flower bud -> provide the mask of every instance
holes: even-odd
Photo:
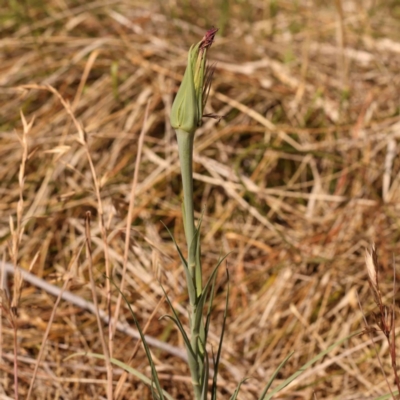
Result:
[[[172,126],[175,130],[180,130],[188,133],[193,134],[197,128],[201,125],[202,116],[210,85],[213,69],[206,66],[206,60],[207,50],[213,42],[217,29],[214,28],[209,30],[200,42],[190,48],[188,55],[188,62],[183,79],[171,109],[170,121]]]

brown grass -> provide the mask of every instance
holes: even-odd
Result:
[[[222,253],[231,252],[227,262],[231,278],[231,297],[220,379],[220,399],[228,399],[241,377],[252,377],[242,387],[240,399],[255,399],[279,363],[292,349],[296,352],[277,377],[279,382],[338,339],[365,326],[356,293],[368,318],[375,306],[369,291],[363,251],[374,240],[382,266],[380,286],[385,303],[391,303],[394,261],[398,264],[400,173],[400,159],[396,157],[400,126],[399,107],[400,79],[400,3],[396,1],[311,1],[134,1],[14,1],[0,9],[0,238],[1,258],[27,269],[39,253],[31,271],[47,283],[66,288],[78,297],[92,300],[88,259],[85,249],[85,213],[91,212],[91,257],[99,309],[114,315],[118,294],[113,288],[109,302],[104,274],[107,262],[117,284],[126,263],[125,290],[143,327],[150,321],[146,334],[179,348],[184,345],[169,320],[157,318],[169,312],[165,301],[153,317],[152,313],[163,295],[156,278],[160,278],[174,303],[185,318],[186,293],[183,272],[173,245],[162,222],[172,230],[179,244],[184,241],[180,207],[180,183],[176,142],[167,118],[186,60],[186,51],[213,25],[221,28],[209,56],[217,68],[207,111],[225,116],[221,121],[207,120],[197,135],[195,147],[195,191],[198,216],[204,207],[202,251],[206,276]],[[54,310],[56,298],[25,280],[18,308],[18,377],[20,398],[26,398],[38,356],[42,352],[31,399],[105,399],[111,384],[115,391],[123,370],[114,367],[108,384],[106,362],[88,357],[64,358],[81,351],[104,353],[95,315],[63,299]],[[297,399],[371,399],[389,390],[367,334],[332,352],[288,387],[276,398]],[[184,360],[152,346],[164,388],[178,399],[190,399],[189,372]],[[14,398],[14,332],[7,318],[1,318],[0,399]],[[105,341],[112,340],[112,356],[128,363],[137,340],[117,329],[115,334],[104,324]],[[128,258],[123,262],[131,188],[147,104],[148,115],[132,211]],[[226,279],[221,271],[210,339],[216,349],[225,300]],[[135,378],[122,379],[119,399],[148,399],[151,392]],[[395,387],[388,348],[382,334],[375,342],[390,384]],[[149,376],[149,367],[141,348],[130,364]],[[10,216],[22,232],[17,249],[8,250],[16,240],[10,228]],[[22,111],[26,126],[34,119],[27,135],[27,158],[21,145],[24,129]],[[126,306],[122,302],[119,319],[134,325]],[[24,170],[21,205],[21,162]],[[13,273],[6,275],[11,288]],[[53,325],[45,336],[50,319]]]

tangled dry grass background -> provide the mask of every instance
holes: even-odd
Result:
[[[69,291],[90,301],[88,263],[85,257],[85,213],[90,210],[94,275],[101,309],[105,309],[105,245],[98,222],[99,206],[87,153],[71,114],[85,131],[87,147],[98,179],[106,229],[108,254],[115,281],[119,283],[123,261],[126,218],[136,159],[140,155],[125,291],[143,326],[150,321],[146,334],[178,347],[184,347],[171,321],[157,319],[170,311],[164,301],[153,317],[152,313],[163,294],[156,280],[160,278],[174,303],[184,313],[186,297],[183,273],[172,242],[162,223],[167,224],[180,244],[184,239],[180,209],[180,183],[176,142],[168,121],[170,106],[183,72],[189,45],[198,41],[211,25],[221,28],[209,57],[217,64],[208,110],[224,116],[221,121],[207,120],[197,136],[195,148],[195,189],[198,214],[204,209],[203,252],[206,275],[222,253],[230,252],[227,263],[231,279],[231,294],[220,381],[220,399],[228,399],[241,377],[251,377],[242,387],[240,399],[254,399],[284,357],[292,350],[296,352],[278,376],[278,382],[337,340],[364,327],[356,292],[368,319],[374,309],[364,266],[364,248],[375,241],[382,266],[381,282],[385,299],[392,301],[392,265],[400,257],[399,232],[400,161],[397,154],[400,131],[399,103],[400,83],[400,3],[396,1],[248,1],[112,1],[52,0],[45,2],[11,2],[1,7],[0,72],[0,247],[3,260],[12,262],[8,248],[11,242],[10,217],[16,222],[20,187],[18,178],[23,152],[21,111],[28,123],[35,118],[27,136],[22,225],[25,229],[18,246],[18,264],[27,269],[33,263],[32,273],[61,288],[70,269]],[[86,357],[65,358],[80,351],[102,352],[95,315],[62,300],[58,305],[32,395],[36,399],[105,399],[106,375],[104,361]],[[368,335],[355,337],[330,353],[276,397],[290,399],[369,399],[389,391]],[[25,281],[18,310],[19,386],[21,398],[25,398],[56,298]],[[191,399],[186,364],[178,356],[153,348],[165,389],[178,399]],[[0,399],[13,398],[13,332],[6,318],[1,319]],[[226,277],[221,270],[211,338],[216,345],[225,301]],[[148,399],[151,393],[136,378],[127,377],[118,399]],[[136,340],[118,331],[114,339],[114,357],[128,363]],[[376,345],[390,383],[393,379],[386,343],[379,336]],[[147,361],[141,348],[130,364],[148,375]],[[149,113],[143,147],[137,146],[147,104]],[[126,306],[119,318],[133,325]],[[115,385],[121,379],[122,370],[114,368]],[[113,308],[118,294],[112,291]]]

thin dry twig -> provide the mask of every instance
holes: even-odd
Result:
[[[48,293],[56,297],[59,297],[67,303],[88,311],[94,315],[96,314],[96,309],[93,303],[67,290],[62,291],[60,287],[53,285],[38,277],[19,267],[17,267],[23,277],[24,281],[43,290]],[[145,338],[148,344],[175,356],[185,361],[187,360],[187,356],[185,350],[171,345],[145,334]],[[113,321],[118,331],[127,335],[132,338],[140,340],[141,338],[139,333],[136,329],[132,328],[126,323],[119,321]],[[14,275],[15,267],[11,264],[7,263],[3,263],[0,265],[4,280],[0,286],[0,290],[6,291],[7,276]],[[109,316],[103,309],[98,309],[98,313],[101,319],[105,324],[109,324]]]
[[[106,364],[107,370],[107,396],[109,400],[113,400],[113,388],[112,384],[113,380],[113,371],[110,359],[110,355],[109,350],[104,339],[103,330],[100,316],[95,283],[93,273],[92,251],[91,242],[90,221],[91,213],[87,211],[85,220],[86,232],[86,255],[88,262],[89,266],[88,270],[89,270],[90,283],[93,299],[93,301],[100,339]]]
[[[123,268],[121,280],[120,285],[120,291],[115,308],[114,319],[118,321],[122,298],[122,292],[124,291],[128,261],[129,251],[131,240],[131,227],[135,202],[138,179],[142,152],[144,140],[146,132],[146,126],[148,118],[148,114],[151,100],[149,100],[146,107],[142,128],[139,136],[138,147],[135,166],[133,179],[131,188],[126,226],[124,248]]]
[[[33,389],[35,381],[44,353],[49,334],[55,317],[58,306],[67,288],[72,277],[70,270],[72,266],[76,261],[79,255],[79,253],[71,262],[66,274],[63,286],[62,286],[57,297],[44,334],[42,339],[39,353],[37,357],[36,362],[32,376],[28,392],[26,399],[29,400],[32,394]]]

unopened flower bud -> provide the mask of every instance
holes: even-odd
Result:
[[[172,127],[176,130],[180,130],[192,134],[201,124],[203,114],[203,110],[206,102],[213,70],[206,66],[206,60],[207,50],[213,42],[217,29],[214,28],[209,30],[200,42],[190,48],[188,56],[188,64],[181,84],[172,106],[170,120]]]

